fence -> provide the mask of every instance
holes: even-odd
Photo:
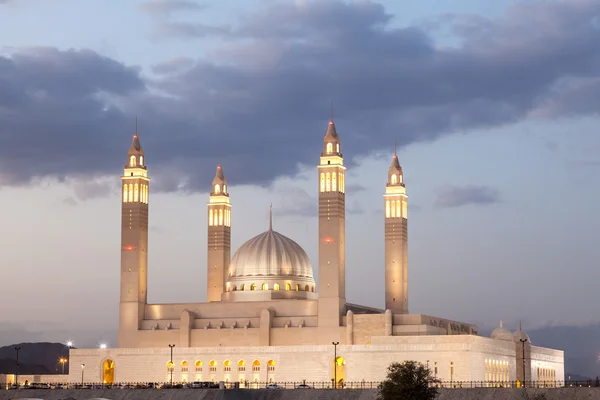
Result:
[[[46,384],[37,382],[20,386],[19,390],[35,389],[154,389],[251,389],[333,389],[333,381],[308,381],[304,380],[292,382],[172,382],[123,382],[108,384],[94,382],[76,383],[71,382]],[[586,387],[600,387],[600,381],[597,377],[595,380],[575,381],[532,381],[528,382],[512,381],[499,382],[495,381],[439,381],[432,385],[443,389],[494,388],[498,389],[507,388],[519,388],[523,387],[532,388]],[[381,382],[377,381],[349,381],[338,383],[337,389],[377,389]],[[15,386],[9,383],[0,385],[0,390],[17,390]]]

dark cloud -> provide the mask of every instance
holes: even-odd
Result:
[[[436,43],[431,33],[416,27],[390,28],[391,15],[378,3],[322,0],[275,3],[241,19],[235,28],[167,21],[180,27],[169,33],[191,37],[219,36],[222,40],[204,58],[154,67],[161,78],[142,79],[138,70],[89,51],[59,51],[51,49],[28,49],[0,59],[0,181],[5,184],[23,184],[37,177],[74,178],[84,173],[117,176],[124,161],[136,115],[140,117],[140,132],[155,189],[191,191],[208,188],[217,162],[224,164],[231,183],[266,184],[278,176],[295,174],[299,163],[316,164],[320,152],[331,100],[336,104],[336,120],[343,150],[351,166],[353,156],[364,156],[387,147],[397,138],[400,146],[470,129],[508,124],[533,116],[584,115],[600,108],[599,91],[589,87],[600,78],[600,30],[596,21],[600,12],[600,0],[516,3],[498,20],[454,15],[439,17],[439,24],[449,25],[459,45],[447,48]]]
[[[139,5],[140,9],[146,12],[156,14],[170,14],[174,12],[181,11],[197,11],[206,7],[199,4],[195,1],[185,0],[148,0],[143,2]]]
[[[449,186],[439,189],[435,202],[435,206],[445,208],[458,207],[471,204],[476,204],[483,205],[496,203],[500,202],[500,196],[498,190],[484,186],[480,186],[471,185],[467,186]]]

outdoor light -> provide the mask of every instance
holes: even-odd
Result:
[[[107,347],[107,345],[103,343],[101,344],[100,345],[101,350],[102,349],[106,349]]]
[[[73,342],[69,340],[69,342],[68,340],[66,344],[67,346],[68,347],[73,347]]]

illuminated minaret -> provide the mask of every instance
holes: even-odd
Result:
[[[121,284],[120,307],[119,347],[128,347],[129,332],[137,332],[141,321],[144,317],[145,306],[147,301],[148,229],[148,219],[149,181],[143,151],[136,128],[122,178],[122,227],[121,250]]]
[[[393,314],[408,314],[408,266],[407,225],[407,197],[403,174],[395,149],[394,155],[388,171],[388,177],[384,199],[385,227],[385,308],[391,310]]]
[[[340,139],[337,133],[333,118],[330,119],[323,143],[323,150],[318,168],[319,189],[318,204],[319,238],[319,281],[318,320],[319,326],[340,326],[340,317],[345,311],[345,174],[345,168],[340,147]]]
[[[208,204],[208,238],[207,261],[207,297],[208,301],[221,301],[221,296],[224,292],[227,279],[226,274],[230,262],[231,240],[231,205],[227,188],[227,182],[222,169],[219,165],[212,183],[212,187],[210,195],[210,200]]]

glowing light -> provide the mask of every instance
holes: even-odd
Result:
[[[125,250],[130,251],[134,250],[135,248],[134,246],[128,245],[130,246],[127,246],[126,245]]]
[[[327,237],[323,239],[323,242],[329,244],[334,242],[335,240],[332,238]]]
[[[102,349],[106,349],[107,348],[107,344],[103,343],[98,346]]]
[[[66,344],[67,346],[68,347],[73,347],[73,342],[69,340],[69,342],[68,340]]]

